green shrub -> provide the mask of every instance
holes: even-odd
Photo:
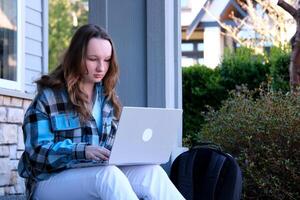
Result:
[[[189,146],[195,143],[195,136],[200,130],[204,121],[203,122],[203,117],[202,112],[207,111],[207,105],[217,108],[222,100],[226,97],[224,89],[219,85],[219,80],[220,78],[218,70],[215,70],[199,65],[189,67],[187,68],[183,68],[183,116],[184,144]]]
[[[237,159],[242,169],[244,181],[243,199],[300,199],[300,192],[299,188],[300,182],[300,111],[300,97],[279,93],[263,93],[257,98],[253,100],[251,92],[237,93],[227,100],[218,111],[211,110],[207,115],[205,119],[207,123],[203,127],[201,135],[197,135],[199,139],[212,141],[219,144],[227,151],[233,154]]]
[[[223,60],[220,66],[221,85],[227,89],[228,91],[236,89],[236,86],[246,85],[251,90],[258,88],[262,82],[267,82],[267,75],[269,72],[269,66],[265,64],[265,59],[263,55],[255,54],[254,50],[244,47],[240,47],[234,51],[226,50],[224,56]]]
[[[269,59],[268,57],[270,67],[271,85],[272,89],[276,91],[280,90],[284,92],[286,92],[290,90],[289,85],[289,72],[290,56],[291,52],[289,47],[272,47],[270,52]]]

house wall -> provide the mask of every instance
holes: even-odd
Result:
[[[215,68],[220,62],[223,54],[224,44],[223,39],[221,33],[221,29],[219,26],[213,27],[215,26],[211,27],[205,27],[204,32],[204,65],[208,66],[206,67]]]
[[[147,42],[144,37],[147,33],[147,22],[146,24],[147,16],[143,13],[147,13],[147,8],[146,1],[142,0],[136,1],[125,1],[115,0],[108,3],[108,30],[112,37],[115,43],[118,57],[120,64],[120,83],[118,86],[118,93],[120,96],[123,104],[129,106],[147,106],[147,84],[144,83],[147,79],[147,57]],[[120,28],[120,18],[125,26]],[[122,12],[123,8],[126,12]],[[116,12],[120,14],[112,14]],[[127,12],[131,12],[129,16]],[[132,97],[134,98],[127,98]]]
[[[31,101],[30,99],[21,98],[8,96],[0,95],[0,196],[6,195],[19,194],[24,194],[25,190],[24,180],[18,176],[17,169],[18,162],[24,149],[23,134],[21,126],[23,121],[23,116]]]
[[[24,49],[21,50],[22,62],[22,82],[23,88],[21,91],[5,89],[0,87],[0,196],[18,194],[23,194],[25,191],[24,179],[18,176],[17,170],[17,166],[22,153],[24,150],[23,133],[21,128],[25,111],[30,104],[36,90],[36,85],[32,82],[45,73],[47,73],[48,65],[48,0],[28,0],[18,5],[23,7],[22,8],[21,19],[24,20],[22,30],[24,30],[24,34],[22,36]]]
[[[25,71],[25,93],[30,93],[30,94],[34,93],[36,89],[35,84],[33,84],[33,81],[40,77],[42,73],[48,73],[48,41],[47,37],[48,33],[48,0],[26,0],[25,9]]]

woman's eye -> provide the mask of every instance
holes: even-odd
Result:
[[[90,61],[96,61],[98,59],[93,58],[89,58]]]
[[[112,59],[109,59],[105,60],[105,62],[110,62],[111,60]]]

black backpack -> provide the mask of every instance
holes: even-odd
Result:
[[[181,154],[175,159],[171,167],[171,171],[170,178],[176,187],[187,200],[241,200],[242,184],[242,177],[240,168],[234,158],[229,154],[222,151],[218,146],[209,143],[205,143],[193,148],[188,151]]]

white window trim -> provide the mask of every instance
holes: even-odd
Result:
[[[25,37],[25,11],[24,13],[25,8],[25,4],[23,0],[17,0],[17,80],[15,81],[8,80],[2,79],[0,77],[0,87],[3,88],[7,89],[12,90],[24,91],[24,79],[25,73],[24,75],[25,57],[24,39]]]

